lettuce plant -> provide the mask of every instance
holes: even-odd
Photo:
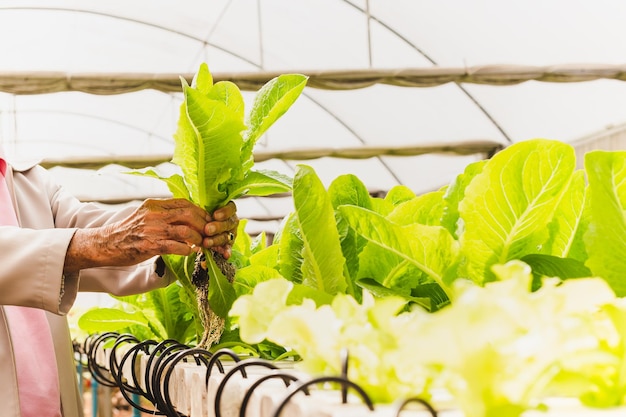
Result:
[[[288,303],[293,284],[283,279],[271,279],[256,286],[252,293],[239,297],[230,312],[239,328],[242,339],[254,343],[267,339],[296,350],[303,358],[298,368],[312,374],[338,374],[341,370],[341,353],[345,348],[350,352],[349,378],[365,389],[374,401],[388,404],[396,399],[417,396],[428,399],[439,388],[446,388],[467,417],[518,417],[527,409],[546,407],[541,403],[546,394],[561,395],[575,393],[585,396],[586,403],[607,406],[617,405],[624,395],[623,359],[624,355],[624,310],[613,306],[616,301],[615,294],[602,278],[583,278],[572,280],[545,279],[538,291],[530,291],[531,267],[520,261],[511,261],[506,264],[492,266],[497,280],[481,286],[468,280],[457,280],[452,286],[455,296],[452,305],[430,314],[419,308],[403,311],[403,299],[392,296],[374,298],[366,291],[360,303],[348,294],[337,294],[329,304],[317,306],[310,299],[298,304]]]
[[[343,349],[350,351],[350,360],[348,377],[365,389],[375,402],[391,402],[396,397],[425,394],[431,381],[423,366],[414,361],[403,360],[404,350],[398,342],[401,334],[410,330],[404,316],[396,317],[397,312],[403,308],[404,300],[398,297],[373,298],[369,292],[364,292],[362,301],[358,302],[353,296],[339,292],[330,303],[318,306],[310,298],[296,304],[289,302],[294,283],[278,278],[259,283],[250,294],[243,295],[236,300],[230,313],[239,327],[241,338],[250,343],[258,343],[266,339],[295,350],[303,358],[296,367],[311,374],[340,375],[342,367],[341,356]]]
[[[375,402],[391,402],[398,398],[417,396],[429,398],[434,387],[446,387],[467,417],[516,417],[529,408],[542,408],[541,400],[548,387],[558,387],[552,381],[561,373],[588,378],[598,384],[605,383],[606,376],[619,377],[620,364],[603,357],[599,350],[603,344],[602,335],[612,328],[608,315],[597,317],[599,309],[615,300],[615,295],[605,281],[599,278],[584,278],[562,282],[557,279],[547,279],[539,290],[530,292],[531,269],[521,261],[511,261],[504,265],[493,265],[497,281],[480,286],[467,280],[458,280],[452,286],[456,296],[453,304],[434,313],[426,313],[421,307],[402,312],[403,299],[391,296],[374,298],[365,291],[361,304],[348,294],[337,294],[329,305],[316,306],[310,299],[298,304],[290,304],[288,298],[293,284],[283,279],[272,279],[259,284],[252,292],[237,299],[230,313],[240,327],[242,339],[253,343],[267,339],[296,350],[304,360],[297,366],[311,374],[338,374],[341,370],[341,351],[347,349],[350,353],[349,377],[366,390]],[[623,323],[623,312],[616,321]],[[590,368],[598,371],[592,378]],[[614,388],[623,392],[623,385]]]
[[[215,84],[206,64],[202,64],[195,76],[191,86],[182,78],[184,101],[181,105],[177,131],[174,136],[175,146],[172,162],[180,168],[180,173],[164,178],[151,168],[141,173],[165,181],[175,198],[184,198],[211,212],[244,195],[266,196],[275,193],[289,191],[292,183],[291,178],[273,171],[254,170],[253,148],[258,140],[276,120],[282,116],[297,99],[306,85],[307,77],[303,75],[289,74],[279,76],[269,81],[257,93],[250,112],[246,115],[244,111],[244,99],[238,87],[233,83],[224,81]],[[224,320],[236,296],[231,284],[234,278],[235,268],[218,253],[209,249],[196,257],[163,256],[170,269],[175,272],[191,298],[197,298],[197,313],[204,333],[198,345],[208,347],[220,340],[224,325]]]
[[[586,222],[583,216],[584,188],[581,172],[574,172],[575,160],[572,145],[550,140],[538,139],[515,144],[488,160],[472,164],[448,187],[418,196],[402,185],[395,187],[383,198],[371,197],[363,183],[353,175],[339,176],[325,189],[312,167],[298,165],[293,185],[294,211],[286,217],[272,247],[265,249],[274,253],[276,260],[264,265],[275,269],[288,280],[328,294],[347,293],[359,300],[362,287],[379,296],[396,295],[434,312],[450,303],[454,295],[449,286],[459,277],[468,278],[480,284],[494,280],[491,265],[524,258],[537,271],[558,270],[561,278],[588,276],[590,271],[584,267],[586,253],[583,249],[582,237]]]
[[[325,346],[302,345],[288,335],[306,333],[307,322],[303,313],[290,318],[275,309],[266,318],[249,312],[258,302],[254,285],[282,276],[292,283],[284,301],[285,310],[300,305],[314,315],[333,307],[336,299],[347,295],[361,301],[360,287],[380,298],[402,298],[412,312],[415,329],[401,332],[408,338],[398,346],[407,346],[405,357],[413,357],[416,363],[438,369],[438,377],[446,376],[450,390],[471,386],[477,390],[458,389],[459,400],[468,415],[518,416],[526,408],[538,406],[545,389],[554,389],[557,394],[578,396],[585,404],[598,407],[625,404],[624,299],[608,300],[626,295],[626,286],[623,275],[626,246],[626,152],[590,151],[585,157],[585,170],[577,169],[573,146],[555,140],[535,139],[514,144],[489,160],[472,163],[447,187],[417,197],[403,186],[392,189],[384,199],[370,197],[359,179],[349,175],[339,177],[325,190],[310,167],[300,165],[293,182],[295,210],[286,218],[274,244],[262,250],[272,254],[272,263],[248,267],[274,269],[255,282],[248,280],[244,294],[253,294],[253,298],[239,300],[231,313],[243,339],[256,343],[265,336],[298,352],[317,372],[335,371],[336,363]],[[387,373],[380,386],[389,386],[406,376]],[[321,211],[328,211],[328,197],[335,216],[315,212],[311,200],[321,201]],[[446,339],[457,333],[477,344],[469,346]],[[321,245],[328,234],[339,237],[339,245]],[[252,317],[257,321],[255,337],[248,340]],[[426,329],[421,323],[432,315],[432,328]],[[304,294],[301,287],[316,288],[319,292]],[[318,297],[321,292],[332,296],[331,300]],[[576,324],[574,328],[563,328],[562,323]],[[560,277],[563,281],[547,280],[543,277]],[[317,229],[306,224],[314,218]],[[280,332],[273,321],[279,316]],[[493,380],[484,375],[493,369]],[[375,344],[365,337],[363,344]],[[410,304],[422,306],[429,314]],[[576,312],[577,305],[588,310]],[[415,346],[423,348],[417,356]],[[323,266],[327,260],[336,265]],[[579,278],[599,277],[592,281]],[[497,284],[515,278],[515,282]],[[363,351],[355,344],[351,349]]]
[[[78,321],[79,328],[89,334],[103,332],[131,333],[140,340],[154,339],[159,340],[173,339],[185,344],[190,343],[196,336],[196,331],[193,321],[193,316],[187,306],[183,303],[181,293],[185,290],[177,282],[167,287],[154,290],[142,294],[119,297],[115,297],[117,304],[109,308],[99,308],[91,309],[81,315]]]
[[[286,216],[271,245],[264,245],[246,235],[241,228],[233,253],[240,267],[232,284],[216,272],[208,292],[209,304],[222,320],[227,311],[243,342],[253,344],[276,343],[273,353],[296,352],[309,372],[337,373],[340,348],[350,348],[353,378],[371,391],[378,401],[387,401],[404,386],[406,395],[427,395],[430,383],[445,384],[468,416],[517,416],[528,408],[539,407],[543,394],[578,396],[588,406],[616,406],[626,402],[625,310],[623,299],[626,289],[623,272],[626,267],[626,152],[592,151],[585,156],[585,170],[577,169],[573,146],[555,140],[535,139],[513,144],[490,159],[470,164],[450,185],[418,197],[404,186],[394,187],[384,198],[373,198],[355,175],[342,175],[325,188],[312,168],[300,164],[293,180],[294,211]],[[203,93],[187,91],[177,138],[177,148],[196,137],[188,114],[197,114],[196,95],[209,94],[200,72],[196,84]],[[205,201],[190,183],[197,183],[197,172],[183,170],[183,176],[164,178],[176,196]],[[182,257],[165,257],[170,268],[179,274],[182,285],[195,293],[188,274],[196,260]],[[280,191],[287,181],[271,180],[273,174],[262,174],[273,190]],[[218,206],[233,198],[226,186],[216,188],[225,198]],[[251,161],[242,155],[239,168]],[[232,174],[250,178],[234,168]],[[182,154],[198,153],[194,147]]]

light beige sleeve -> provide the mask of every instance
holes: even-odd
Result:
[[[56,229],[36,230],[7,226],[0,226],[0,251],[2,259],[2,268],[0,268],[0,305],[18,305],[39,308],[60,314],[59,296],[61,291],[64,255],[75,230],[71,229]]]
[[[159,276],[156,271],[156,266],[157,256],[133,267],[106,267],[86,269],[82,270],[78,275],[65,276],[65,293],[64,298],[73,294],[75,295],[76,290],[80,291],[99,292],[104,292],[119,296],[138,294],[155,289],[164,287],[172,283],[177,278],[166,268],[163,276]]]
[[[107,210],[94,204],[83,203],[54,183],[47,172],[41,166],[22,172],[17,172],[9,179],[14,190],[21,227],[0,226],[0,259],[2,263],[0,270],[0,305],[19,305],[41,308],[57,314],[67,313],[75,299],[78,291],[108,292],[117,295],[136,294],[169,285],[175,279],[168,271],[162,277],[155,273],[155,258],[134,267],[85,269],[78,274],[63,276],[63,266],[68,246],[77,228],[97,227],[123,219],[136,208],[130,206],[120,210]]]

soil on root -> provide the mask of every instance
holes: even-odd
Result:
[[[213,312],[209,304],[208,295],[209,286],[211,281],[206,265],[206,259],[204,253],[200,252],[196,257],[194,269],[192,276],[192,282],[196,288],[196,296],[199,312],[200,320],[204,330],[202,338],[197,346],[207,350],[213,345],[219,342],[224,329],[224,319]],[[209,250],[219,269],[229,282],[233,282],[236,270],[234,266],[218,252]]]

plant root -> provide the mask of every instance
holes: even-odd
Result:
[[[203,329],[203,334],[198,346],[199,347],[207,350],[213,345],[218,343],[224,330],[225,324],[225,320],[213,312],[209,304],[208,297],[208,292],[211,278],[208,273],[204,252],[200,252],[196,258],[192,278],[192,282],[196,288],[196,301],[197,301],[200,319]],[[230,262],[217,252],[209,250],[219,268],[229,282],[233,282],[236,270],[234,266]]]

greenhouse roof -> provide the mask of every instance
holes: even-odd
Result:
[[[541,136],[594,147],[623,147],[619,133],[626,120],[626,24],[626,3],[613,0],[574,2],[564,0],[512,2],[489,0],[433,2],[366,0],[256,0],[179,1],[9,0],[0,2],[0,142],[14,161],[40,158],[62,184],[84,201],[117,202],[169,194],[160,182],[121,173],[131,168],[166,163],[171,158],[180,102],[180,76],[190,79],[203,61],[217,78],[236,81],[250,102],[260,85],[277,74],[299,72],[311,77],[303,95],[258,144],[255,153],[258,167],[293,174],[298,164],[312,165],[326,185],[341,174],[356,174],[372,192],[383,192],[400,183],[420,193],[444,186],[470,162],[485,157],[511,143]],[[240,216],[252,219],[252,230],[273,230],[292,204],[288,197],[274,198],[246,198],[238,202]]]

